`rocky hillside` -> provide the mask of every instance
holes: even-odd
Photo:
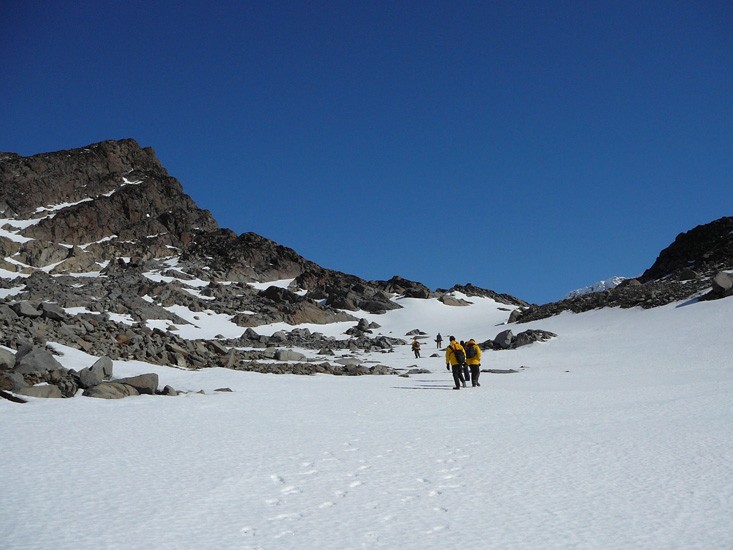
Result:
[[[24,157],[11,153],[0,153],[0,390],[52,393],[70,397],[85,387],[91,394],[120,395],[151,391],[151,380],[118,382],[120,387],[95,388],[109,375],[110,360],[129,359],[182,368],[223,367],[264,372],[356,374],[391,374],[388,365],[364,366],[352,354],[367,350],[388,353],[396,346],[407,343],[398,337],[373,336],[374,325],[359,317],[359,312],[378,314],[401,307],[395,298],[439,299],[448,306],[467,306],[471,297],[489,298],[506,306],[513,320],[530,321],[568,310],[579,311],[606,306],[651,307],[708,293],[711,297],[730,295],[733,284],[725,271],[733,269],[733,218],[724,218],[681,235],[638,280],[628,280],[614,289],[540,306],[468,284],[433,291],[421,283],[396,276],[386,281],[371,281],[318,266],[290,249],[253,233],[238,234],[220,227],[208,211],[200,209],[161,165],[152,149],[140,147],[134,140],[104,142],[73,150]],[[78,374],[59,370],[45,346],[51,342],[88,352],[103,362]],[[306,323],[313,325],[345,323],[343,338],[334,338],[294,326]],[[229,333],[198,337],[210,319],[226,320]],[[276,323],[294,327],[266,337],[257,333],[257,327]],[[297,353],[292,348],[319,350],[315,361]]]
[[[366,281],[356,276],[322,268],[288,248],[253,233],[239,234],[220,228],[209,212],[199,208],[162,166],[152,150],[130,139],[104,142],[77,149],[27,157],[0,152],[0,346],[22,351],[25,363],[39,355],[30,351],[44,348],[47,342],[55,342],[109,359],[136,359],[156,364],[190,368],[217,366],[269,372],[332,372],[338,374],[384,373],[386,368],[365,368],[333,361],[334,350],[389,350],[403,340],[371,336],[372,327],[357,315],[359,311],[379,313],[399,307],[393,297],[440,298],[448,305],[466,305],[452,296],[455,289],[469,295],[490,295],[509,305],[527,305],[519,299],[470,286],[439,292],[397,276],[387,281]],[[278,322],[290,325],[348,322],[343,339],[333,339],[299,328],[268,337],[257,335],[256,327]],[[177,327],[204,323],[211,315],[225,318],[242,329],[235,335],[220,335],[200,340],[179,336]],[[62,393],[72,395],[82,380],[41,370],[31,377],[32,367],[25,366],[25,382],[51,381],[63,388]],[[285,353],[294,346],[321,351],[322,361],[300,364],[298,355]],[[16,376],[13,382],[0,377],[0,390],[13,388],[22,381]],[[0,371],[12,369],[13,357],[0,360]]]
[[[669,303],[693,298],[712,299],[730,296],[733,292],[733,277],[728,272],[733,271],[733,217],[725,217],[680,234],[671,245],[663,250],[651,267],[637,279],[627,279],[613,289],[566,298],[561,301],[539,306],[533,305],[514,316],[513,320],[528,322],[548,317],[566,311],[581,312],[604,307],[620,307],[624,308],[639,307],[648,308],[661,306]]]

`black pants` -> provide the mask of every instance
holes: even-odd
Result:
[[[463,376],[463,370],[462,365],[452,365],[452,370],[454,382],[456,388],[460,388],[464,383],[465,385],[465,380]]]
[[[475,386],[478,384],[478,381],[480,373],[480,364],[476,364],[478,365],[470,365],[471,375],[472,385]]]

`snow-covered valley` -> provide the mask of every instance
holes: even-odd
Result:
[[[534,323],[504,326],[508,312],[490,299],[472,298],[470,307],[448,307],[435,300],[402,299],[403,309],[366,317],[381,324],[379,332],[400,338],[416,327],[428,333],[421,359],[415,359],[408,345],[362,358],[402,369],[414,366],[431,370],[430,375],[360,377],[269,375],[215,368],[191,371],[130,361],[114,361],[115,377],[156,371],[162,383],[189,392],[175,397],[146,395],[111,401],[96,399],[34,399],[22,406],[1,399],[4,479],[0,511],[3,549],[389,548],[614,549],[726,549],[733,545],[733,408],[733,330],[733,299],[679,303],[655,309],[608,309],[562,315]],[[482,373],[480,387],[451,392],[452,379],[432,339],[436,333],[481,341],[505,329],[541,328],[558,334],[558,338],[509,351],[484,351],[482,369],[518,370],[511,374]],[[80,370],[96,358],[56,345],[63,366]],[[339,336],[349,324],[317,327]],[[217,319],[210,318],[206,331],[221,332]],[[257,327],[263,333],[284,327]]]

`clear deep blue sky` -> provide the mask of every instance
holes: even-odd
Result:
[[[470,283],[539,303],[560,299],[566,292],[615,275],[630,276],[641,274],[679,233],[733,212],[733,4],[728,0],[575,2],[371,1],[114,2],[60,1],[5,2],[0,9],[0,150],[27,155],[79,147],[107,139],[135,138],[141,145],[153,147],[162,163],[200,207],[209,209],[222,227],[259,233],[322,265],[369,279],[387,279],[397,274],[435,288]]]

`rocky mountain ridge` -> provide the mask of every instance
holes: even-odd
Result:
[[[605,306],[652,307],[697,295],[713,286],[717,295],[728,295],[725,271],[733,268],[732,251],[733,218],[724,218],[680,236],[638,280],[626,281],[614,289],[539,306],[469,284],[433,290],[420,283],[396,276],[387,281],[372,281],[324,268],[298,255],[295,251],[254,233],[240,234],[219,227],[209,211],[200,209],[156,158],[154,151],[130,139],[94,144],[84,148],[25,157],[0,152],[0,321],[0,345],[11,350],[23,350],[27,361],[39,354],[28,354],[28,346],[42,349],[51,341],[109,360],[130,359],[183,368],[218,366],[264,372],[330,372],[334,374],[392,374],[387,365],[364,365],[355,354],[364,351],[388,353],[405,340],[372,335],[375,327],[359,316],[359,312],[378,314],[401,307],[395,298],[437,299],[454,308],[468,305],[472,297],[489,298],[505,306],[510,321],[530,321],[568,310],[579,311]],[[63,386],[66,393],[85,384],[80,377],[52,369],[19,378],[0,377],[0,391],[41,380]],[[211,316],[223,316],[242,331],[201,339],[181,337],[177,332],[190,325],[204,325]],[[295,326],[302,324],[348,323],[343,338],[328,337]],[[258,335],[256,327],[282,322],[294,328],[267,336]],[[316,358],[307,360],[291,348],[319,350]],[[15,360],[6,356],[0,370],[11,371]]]
[[[527,322],[546,318],[565,311],[578,313],[604,307],[619,307],[624,308],[637,307],[650,308],[688,299],[716,299],[733,295],[733,217],[724,217],[710,223],[698,226],[689,231],[679,234],[671,245],[663,250],[650,268],[636,279],[626,279],[616,286],[606,290],[569,297],[560,301],[542,305],[533,305],[514,315],[513,320]]]
[[[391,371],[384,365],[367,366],[348,355],[361,351],[389,351],[404,340],[371,335],[373,326],[358,317],[358,312],[380,313],[400,307],[394,297],[440,298],[457,306],[464,305],[448,291],[433,292],[422,284],[395,276],[388,281],[367,281],[355,276],[323,268],[287,248],[254,233],[239,234],[220,228],[209,212],[198,208],[176,179],[169,176],[150,148],[142,148],[133,140],[101,142],[84,148],[25,157],[10,153],[0,153],[0,322],[0,345],[11,350],[43,349],[51,341],[110,360],[131,359],[183,368],[218,366],[266,372],[330,372],[334,374],[383,374]],[[238,334],[197,340],[176,335],[177,327],[205,323],[209,316],[223,316],[242,329]],[[327,338],[316,332],[296,328],[269,336],[257,335],[256,327],[273,323],[325,325],[338,322],[350,323],[342,338]],[[39,366],[39,373],[22,377],[26,384],[41,381],[63,384],[65,395],[84,385],[82,380]],[[287,350],[293,347],[318,350],[318,358],[308,360]],[[0,377],[0,390],[15,389],[24,382],[16,377],[12,380]],[[7,358],[0,371],[12,371],[15,359]],[[196,314],[184,320],[176,311]],[[524,305],[519,299],[496,297]],[[27,361],[40,355],[24,353]],[[277,281],[292,280],[287,288]]]

